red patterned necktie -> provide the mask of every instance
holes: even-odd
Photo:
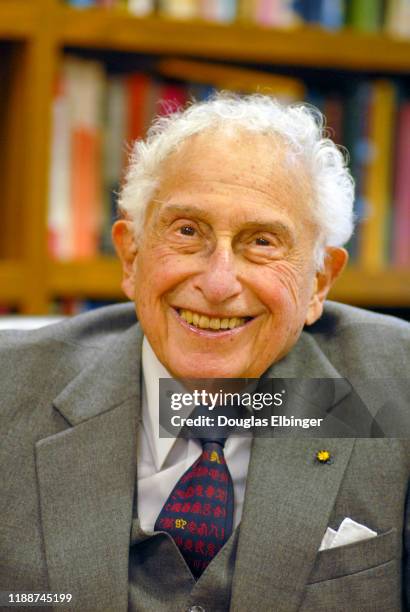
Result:
[[[232,534],[234,498],[232,479],[224,458],[224,446],[226,438],[214,438],[199,438],[202,445],[202,454],[178,481],[164,505],[156,521],[154,529],[158,531],[166,531],[173,537],[194,577],[197,579]]]

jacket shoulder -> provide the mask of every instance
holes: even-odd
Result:
[[[121,304],[97,309],[35,330],[8,330],[0,333],[0,417],[8,415],[16,415],[22,410],[31,409],[40,404],[43,399],[53,397],[72,379],[88,366],[124,332],[137,322],[133,304]]]
[[[0,354],[5,353],[10,354],[11,349],[21,347],[28,348],[37,346],[47,348],[54,343],[71,345],[100,349],[129,327],[136,323],[136,317],[133,304],[120,304],[99,308],[37,329],[29,330],[9,330],[0,332]]]
[[[343,372],[371,377],[408,376],[410,364],[410,324],[398,318],[371,312],[367,310],[329,301],[325,305],[324,313],[317,323],[306,330],[315,340],[337,369]]]

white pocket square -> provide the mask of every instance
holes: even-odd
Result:
[[[346,545],[355,542],[371,538],[377,536],[376,532],[361,524],[349,518],[345,518],[340,525],[338,530],[336,531],[329,527],[326,531],[320,546],[319,551]]]

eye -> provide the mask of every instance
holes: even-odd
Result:
[[[261,246],[270,246],[270,241],[262,237],[259,237],[255,239],[255,241],[256,245]]]
[[[196,232],[196,230],[190,225],[183,225],[179,230],[182,235],[189,236],[194,236]]]

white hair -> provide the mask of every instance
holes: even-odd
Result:
[[[312,216],[320,231],[315,252],[315,261],[318,268],[322,267],[326,246],[341,246],[348,241],[353,231],[354,182],[348,169],[345,157],[341,149],[327,137],[324,117],[316,107],[301,103],[288,105],[282,104],[270,96],[258,94],[243,96],[222,92],[203,102],[193,102],[187,108],[156,119],[148,132],[146,140],[135,141],[129,165],[119,199],[119,210],[131,219],[135,227],[136,237],[142,231],[147,205],[152,200],[160,181],[161,163],[187,139],[197,133],[212,129],[237,128],[251,132],[281,137],[288,143],[291,150],[305,165],[311,179],[314,197]]]

